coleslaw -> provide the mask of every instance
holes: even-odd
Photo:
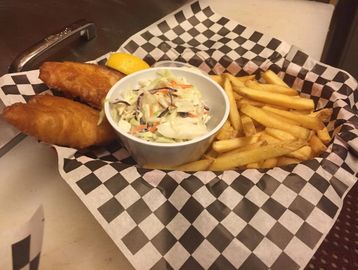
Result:
[[[157,78],[150,80],[139,81],[139,89],[129,88],[122,92],[121,96],[111,102],[111,114],[120,129],[139,138],[153,142],[168,143],[181,142],[190,140],[205,134],[209,132],[206,124],[210,120],[209,109],[204,103],[201,93],[195,86],[187,82],[186,78],[174,76],[169,70],[164,70],[157,73]]]

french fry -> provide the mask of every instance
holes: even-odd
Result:
[[[198,160],[172,168],[160,168],[167,170],[197,171],[210,170],[216,171],[239,168],[243,169],[248,168],[253,169],[270,168],[295,164],[322,154],[326,149],[332,138],[328,132],[328,128],[323,123],[329,121],[332,115],[332,109],[325,108],[314,112],[314,102],[310,99],[298,96],[298,91],[290,87],[276,74],[269,70],[261,74],[266,83],[261,83],[255,80],[255,75],[236,77],[228,73],[224,73],[220,75],[211,75],[211,78],[223,87],[228,97],[230,104],[229,118],[218,133],[209,150]]]
[[[252,89],[265,91],[269,92],[282,94],[291,96],[295,96],[299,94],[298,93],[296,90],[285,86],[272,84],[268,84],[258,83],[257,81],[249,80],[245,82],[245,86]]]
[[[244,104],[248,104],[258,107],[262,107],[266,105],[265,103],[253,100],[247,98],[243,98],[237,101],[237,103],[238,108],[239,108]]]
[[[187,163],[174,168],[174,170],[181,171],[203,171],[207,170],[214,161],[214,159],[201,159],[203,160],[199,160]]]
[[[237,92],[244,97],[246,97],[251,99],[269,104],[275,105],[287,108],[301,110],[314,110],[314,104],[313,100],[307,98],[303,98],[298,96],[289,96],[281,94],[275,93],[268,93],[264,91],[257,90],[245,87],[237,88]]]
[[[253,121],[255,125],[257,132],[257,133],[261,133],[264,132],[266,127],[257,122],[253,119]]]
[[[301,140],[296,141],[282,142],[275,144],[258,147],[254,149],[237,153],[223,157],[216,158],[209,168],[209,170],[217,171],[231,169],[243,166],[251,163],[258,162],[271,158],[282,156],[294,151],[300,148],[306,144],[306,142]]]
[[[285,86],[288,87],[288,85],[276,74],[272,71],[271,70],[267,70],[261,74],[262,78],[268,83],[279,85]]]
[[[207,159],[213,159],[217,157],[218,155],[218,154],[214,149],[213,150],[211,146],[208,151],[205,153],[203,157]]]
[[[316,134],[315,131],[311,130],[309,132],[309,137],[308,135],[307,141],[309,141],[310,140],[312,136]]]
[[[244,98],[237,93],[238,92],[233,92],[234,99],[237,101],[238,101],[242,99]]]
[[[236,88],[245,86],[244,81],[243,81],[238,77],[236,77],[228,73],[224,73],[224,77],[227,79],[229,79],[232,84],[233,89]]]
[[[240,133],[242,128],[241,125],[241,121],[239,112],[237,106],[236,102],[233,95],[232,86],[229,79],[226,78],[224,82],[224,89],[228,97],[230,104],[230,108],[229,117],[231,124],[234,128],[236,130]]]
[[[292,119],[287,118],[278,114],[267,111],[267,113],[269,113],[271,117],[276,119],[280,121],[291,125],[300,126],[298,122]]]
[[[326,145],[330,142],[332,138],[331,137],[329,134],[327,127],[322,128],[324,129],[318,130],[316,131],[317,135],[322,142]]]
[[[279,157],[277,162],[277,166],[285,166],[293,164],[297,164],[301,162],[301,160],[294,158],[287,157],[283,156],[284,157]]]
[[[319,110],[310,114],[310,116],[319,118],[322,122],[328,122],[330,120],[333,110],[332,108],[326,108]]]
[[[243,131],[246,137],[247,136],[251,136],[255,134],[256,134],[256,129],[254,124],[251,118],[245,115],[242,115],[241,118],[241,120]]]
[[[280,140],[293,140],[296,138],[293,135],[285,131],[273,128],[268,128],[268,126],[265,130],[266,133]]]
[[[261,166],[263,168],[272,168],[276,166],[277,166],[278,160],[278,158],[271,158],[264,160],[264,161]]]
[[[235,138],[237,135],[238,131],[234,129],[231,125],[229,121],[226,121],[223,126],[218,133],[216,137],[217,140],[222,140]]]
[[[219,154],[218,158],[219,157],[224,157],[228,155],[233,155],[231,154],[237,153],[254,149],[260,146],[267,145],[267,142],[265,141],[258,141],[255,143],[249,144],[232,150]]]
[[[316,117],[313,117],[305,115],[299,115],[291,112],[278,109],[270,107],[271,106],[263,106],[262,109],[268,111],[272,112],[281,116],[295,121],[301,126],[310,129],[316,130],[320,130],[324,128],[324,126],[323,122]]]
[[[248,81],[253,80],[255,79],[255,75],[245,75],[247,76],[242,76],[236,77],[237,79],[243,82],[244,82]]]
[[[312,110],[290,110],[291,113],[294,113],[300,115],[310,115],[312,117],[316,117],[309,114],[313,113],[312,112]]]
[[[297,150],[287,154],[286,156],[289,157],[295,158],[301,160],[307,160],[311,158],[313,153],[312,148],[310,146],[306,145],[299,149],[297,149]]]
[[[247,98],[242,97],[240,100],[237,100],[237,105],[240,110],[241,105],[244,104],[249,104],[253,106],[258,107],[268,106],[267,104],[263,102],[257,101]],[[270,108],[271,107],[283,110],[288,110],[290,109],[286,108],[270,104]]]
[[[268,144],[274,144],[279,142],[282,141],[266,133],[262,133],[260,136],[260,140],[263,141],[264,141]]]
[[[288,132],[297,138],[306,139],[308,139],[307,138],[309,134],[309,130],[302,127],[296,125],[292,125],[278,120],[276,118],[272,117],[272,114],[259,108],[246,104],[245,104],[241,106],[240,110],[245,114],[249,116],[253,119],[266,127],[274,128],[286,131]]]
[[[226,140],[222,140],[213,142],[212,147],[216,152],[221,153],[226,152],[232,150],[236,148],[255,143],[259,140],[259,136],[260,134],[249,137],[240,137]]]
[[[221,75],[210,75],[210,78],[216,82],[220,85],[223,86],[224,79],[223,78]]]
[[[318,136],[314,135],[313,135],[309,141],[309,145],[310,145],[315,156],[318,156],[322,154],[327,148],[324,144],[319,138]]]
[[[247,169],[260,169],[261,167],[263,162],[261,160],[260,162],[256,162],[248,164],[246,166]]]

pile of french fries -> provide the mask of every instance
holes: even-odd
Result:
[[[230,101],[230,111],[228,120],[219,132],[207,153],[199,160],[182,165],[172,169],[186,171],[199,171],[206,170],[219,171],[232,169],[259,168],[269,168],[294,164],[311,159],[322,154],[326,150],[331,138],[325,124],[331,118],[332,110],[327,108],[315,111],[313,100],[299,96],[298,91],[290,87],[273,72],[269,70],[262,73],[260,81],[255,80],[255,75],[236,77],[228,73],[210,76],[223,87]]]

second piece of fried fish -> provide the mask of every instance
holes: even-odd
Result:
[[[65,98],[47,95],[34,96],[28,103],[16,103],[5,108],[3,112],[3,116],[7,122],[13,125],[21,131],[27,134],[47,143],[80,149],[95,145],[101,145],[110,142],[116,138],[115,133],[107,121],[103,121],[100,125],[97,125],[100,112],[84,104],[70,100]]]
[[[120,79],[124,76],[123,74],[100,65],[74,62],[44,62],[40,67],[40,71],[39,78],[51,88],[59,90],[74,97],[79,97],[85,102],[96,108],[101,108],[103,100],[111,87]]]

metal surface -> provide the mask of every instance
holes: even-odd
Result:
[[[31,65],[37,58],[42,56],[47,53],[50,53],[50,50],[62,45],[65,40],[75,35],[79,35],[82,38],[88,41],[96,37],[96,28],[94,23],[82,19],[62,29],[58,32],[50,35],[19,54],[11,64],[9,68],[9,73],[18,72],[25,70],[31,69]]]
[[[60,1],[48,0],[5,0],[0,2],[0,35],[1,39],[0,46],[0,76],[8,72],[8,66],[12,63],[19,53],[25,50],[45,37],[82,18],[92,22],[96,25],[96,38],[86,42],[76,39],[69,38],[64,46],[47,56],[45,59],[53,61],[87,61],[95,59],[109,52],[117,49],[128,37],[178,8],[189,0],[173,0],[169,1],[151,0],[133,0],[129,1],[119,0],[105,0],[101,1],[89,0],[64,0]],[[37,68],[41,62],[32,63],[32,68]]]

